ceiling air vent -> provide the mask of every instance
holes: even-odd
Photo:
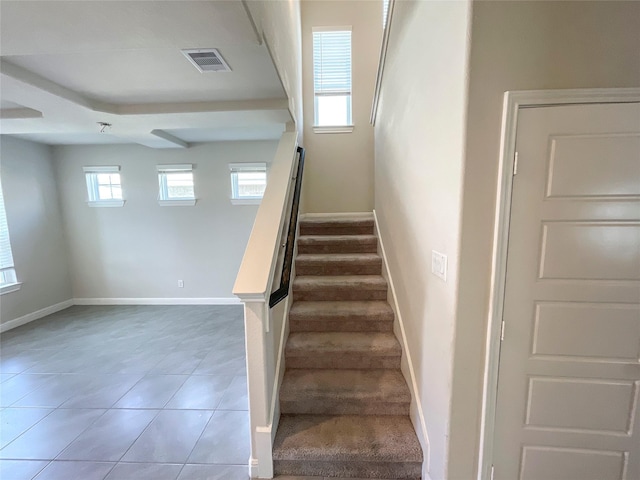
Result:
[[[222,57],[217,49],[195,49],[191,50],[182,50],[182,52],[191,63],[202,73],[208,72],[231,71],[231,69]]]

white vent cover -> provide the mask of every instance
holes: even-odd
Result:
[[[190,50],[182,50],[182,52],[191,63],[202,73],[208,72],[231,71],[231,69],[222,57],[217,49],[194,49]]]

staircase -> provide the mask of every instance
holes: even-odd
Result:
[[[393,333],[393,312],[387,301],[387,283],[381,275],[381,259],[377,252],[377,239],[374,234],[373,215],[354,217],[312,217],[301,221],[293,294],[294,301],[289,315],[290,333],[285,352],[286,369],[280,392],[281,419],[275,439],[273,455],[275,475],[284,475],[374,479],[421,479],[422,451],[409,418],[410,393],[400,370],[401,348]]]

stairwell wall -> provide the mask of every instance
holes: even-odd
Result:
[[[394,283],[398,307],[403,320],[416,378],[418,399],[424,413],[429,449],[423,472],[423,479],[447,479],[447,456],[451,411],[451,395],[462,199],[462,188],[467,91],[470,1],[399,1],[395,3],[375,129],[375,207],[381,236],[385,246],[389,271]],[[446,253],[449,262],[446,282],[431,274],[431,250]],[[412,416],[415,426],[419,428],[418,419]]]
[[[302,54],[304,109],[304,145],[307,150],[303,191],[305,213],[362,212],[372,212],[374,199],[374,131],[369,122],[382,36],[382,1],[302,0]],[[312,28],[319,26],[352,26],[352,112],[354,128],[352,133],[315,133],[313,129],[314,117]]]

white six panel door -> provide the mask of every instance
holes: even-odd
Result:
[[[640,379],[640,103],[561,106],[520,109],[518,116],[517,140],[518,166],[513,185],[504,311],[505,331],[501,346],[494,446],[494,480],[640,480],[640,417],[638,410]]]

